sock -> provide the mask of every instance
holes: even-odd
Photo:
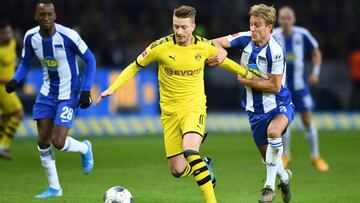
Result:
[[[61,188],[59,182],[56,168],[55,161],[55,156],[51,148],[51,145],[49,148],[45,149],[40,149],[39,145],[38,148],[38,149],[40,153],[40,158],[42,165],[43,166],[48,180],[49,186],[50,187],[55,189],[58,190]]]
[[[316,158],[320,156],[319,149],[318,136],[317,127],[312,123],[309,128],[306,128],[305,126],[305,137],[310,147],[311,155],[312,158]]]
[[[86,144],[75,139],[71,137],[67,136],[65,142],[64,146],[61,150],[61,151],[72,152],[79,152],[83,154],[87,153],[89,149],[87,144],[86,146]]]
[[[285,170],[281,159],[280,159],[277,164],[277,174],[281,182],[287,184],[289,180],[289,176],[287,172]]]
[[[2,122],[3,138],[2,145],[3,145],[5,149],[9,149],[12,141],[16,132],[19,127],[21,120],[16,117],[13,116],[6,120],[7,121]]]
[[[290,157],[290,145],[291,133],[290,129],[287,129],[286,133],[282,136],[283,148],[283,155]]]
[[[216,199],[214,189],[212,185],[210,174],[210,173],[205,163],[201,158],[198,152],[193,150],[186,150],[185,152],[184,150],[184,155],[191,168],[192,173],[194,176],[194,178],[198,185],[200,190],[201,190],[207,203],[217,203]]]
[[[268,142],[268,145],[266,153],[266,160],[267,176],[266,181],[264,185],[264,187],[268,186],[269,187],[274,191],[275,191],[275,184],[276,176],[278,168],[278,163],[281,159],[282,154],[283,150],[282,138],[267,138]]]
[[[181,174],[180,178],[189,176],[193,174],[193,172],[192,167],[188,164],[190,163],[188,163],[183,173]]]

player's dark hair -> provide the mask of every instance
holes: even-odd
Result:
[[[190,18],[195,21],[196,11],[194,7],[183,5],[178,8],[174,9],[174,16],[175,16],[179,18]]]
[[[7,26],[11,26],[10,22],[9,21],[5,19],[1,19],[0,22],[0,30],[1,30],[7,27]]]

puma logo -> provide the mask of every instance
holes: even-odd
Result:
[[[169,58],[173,59],[175,62],[175,56],[176,58],[175,54],[174,56],[169,55]]]

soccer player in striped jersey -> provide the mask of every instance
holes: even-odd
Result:
[[[206,98],[204,90],[204,66],[207,59],[217,54],[218,50],[212,42],[198,36],[191,35],[195,28],[195,18],[196,12],[193,7],[186,6],[182,6],[174,10],[173,19],[173,26],[174,34],[162,38],[154,42],[141,54],[137,58],[133,63],[126,67],[111,86],[100,95],[96,102],[97,104],[105,97],[110,96],[128,80],[132,77],[140,70],[153,62],[158,62],[159,67],[158,72],[160,95],[161,119],[164,131],[164,141],[166,154],[171,172],[177,178],[185,177],[193,175],[207,203],[213,203],[217,202],[214,191],[215,178],[212,171],[212,162],[207,158],[202,159],[199,154],[200,146],[205,136],[206,110]],[[251,79],[253,74],[247,72],[246,68],[241,66],[230,59],[225,59],[219,66],[231,71],[244,77]]]
[[[279,10],[279,15],[278,22],[281,27],[274,29],[273,35],[286,51],[287,63],[287,85],[292,94],[292,100],[296,108],[295,109],[300,112],[302,122],[304,126],[306,139],[310,147],[311,157],[312,164],[320,171],[327,171],[329,167],[325,160],[320,157],[318,135],[317,128],[313,121],[312,112],[314,108],[314,103],[309,90],[309,85],[316,85],[319,80],[321,62],[322,58],[318,43],[308,30],[302,27],[294,26],[295,22],[295,14],[292,8],[288,7],[284,7]],[[283,159],[285,168],[290,160],[290,129],[288,129],[286,134],[283,136],[284,146],[284,154]],[[305,69],[305,62],[307,54],[311,54],[313,67],[312,72],[307,80],[307,75]]]
[[[291,101],[291,94],[285,85],[286,75],[286,59],[283,50],[280,45],[271,35],[272,30],[276,20],[276,13],[275,8],[261,4],[252,6],[249,13],[250,19],[250,31],[246,32],[241,32],[231,35],[214,39],[217,44],[223,48],[236,47],[242,51],[241,60],[241,65],[248,66],[248,69],[255,74],[266,80],[249,80],[245,78],[239,77],[239,81],[244,85],[245,90],[242,100],[242,104],[248,113],[249,119],[254,140],[266,164],[267,174],[266,180],[260,197],[259,202],[271,202],[275,197],[275,186],[276,174],[280,179],[280,188],[282,193],[282,197],[285,202],[289,202],[291,198],[289,183],[291,176],[291,171],[284,169],[281,158],[283,150],[282,135],[293,120],[294,114],[294,106]],[[220,51],[217,57],[212,58],[207,62],[212,63],[222,57]]]
[[[91,172],[93,168],[93,157],[90,141],[85,141],[81,142],[71,137],[67,137],[68,132],[72,125],[78,106],[81,108],[88,108],[91,104],[91,99],[90,92],[96,69],[96,62],[94,56],[80,36],[73,30],[55,23],[56,16],[54,4],[49,0],[41,0],[36,3],[35,20],[40,25],[27,31],[24,37],[24,45],[22,53],[22,58],[14,77],[11,81],[6,84],[6,92],[14,92],[19,82],[25,78],[30,68],[33,56],[36,55],[40,62],[43,70],[43,84],[37,98],[33,108],[33,119],[37,121],[38,137],[38,146],[41,162],[46,174],[49,184],[43,193],[35,196],[39,198],[57,197],[62,195],[62,190],[58,178],[55,162],[55,158],[52,146],[62,151],[71,152],[81,152],[83,172],[86,174]],[[78,55],[86,62],[85,81],[81,81],[75,55]]]
[[[10,145],[19,126],[24,115],[24,113],[21,102],[15,92],[10,95],[6,93],[5,88],[5,84],[11,80],[13,76],[14,76],[17,58],[16,53],[16,41],[14,37],[12,28],[9,22],[5,20],[1,20],[0,23],[0,99],[0,113],[1,117],[0,122],[0,157],[6,159],[11,160],[12,158],[10,151]]]

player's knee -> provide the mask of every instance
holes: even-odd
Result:
[[[59,150],[63,149],[65,142],[65,140],[59,139],[54,139],[52,142],[52,144],[55,148]]]
[[[172,175],[176,178],[180,178],[183,174],[185,170],[185,169],[178,167],[174,166],[176,167],[170,166],[170,168]]]
[[[281,137],[281,135],[277,130],[273,129],[269,129],[268,132],[268,138],[277,138]]]

